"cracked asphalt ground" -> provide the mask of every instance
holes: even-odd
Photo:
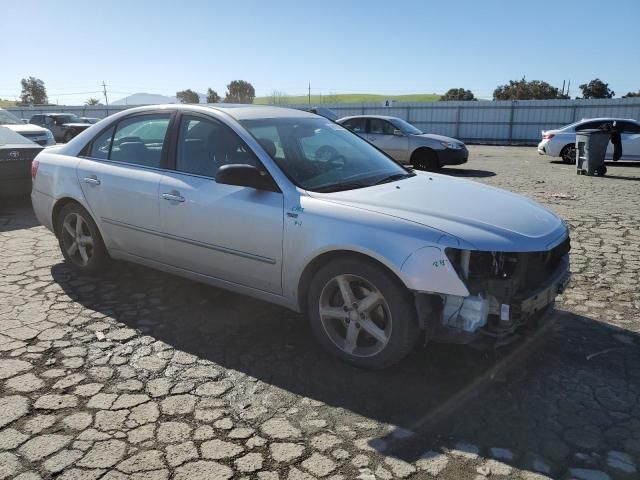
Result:
[[[444,172],[519,192],[545,204],[568,220],[572,233],[572,285],[558,301],[559,314],[530,338],[495,352],[483,353],[456,346],[429,344],[418,349],[399,365],[382,372],[361,371],[332,359],[317,346],[303,317],[281,308],[134,265],[117,262],[100,277],[80,277],[64,264],[54,236],[35,221],[28,200],[0,203],[0,478],[119,479],[378,479],[574,478],[578,479],[637,478],[640,455],[640,164],[611,166],[605,179],[577,176],[572,168],[539,156],[532,147],[471,147],[471,162]]]

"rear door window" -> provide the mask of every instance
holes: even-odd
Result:
[[[366,118],[354,118],[341,122],[343,126],[355,133],[365,133],[366,129]]]
[[[137,115],[120,121],[117,126],[111,145],[110,160],[148,167],[160,168],[162,155],[170,119],[170,113],[164,114]]]

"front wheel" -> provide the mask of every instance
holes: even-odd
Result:
[[[67,263],[76,270],[82,273],[90,275],[98,272],[104,267],[109,257],[98,228],[88,212],[81,205],[74,203],[69,203],[63,207],[57,218],[56,230],[61,251]]]
[[[435,171],[441,168],[436,152],[430,149],[422,149],[415,152],[412,156],[412,165],[418,170]]]
[[[73,132],[69,131],[65,132],[65,133],[63,137],[63,141],[64,143],[68,143],[70,141],[74,138]]]
[[[308,294],[308,313],[315,336],[327,351],[347,362],[360,367],[374,369],[386,368],[402,359],[412,350],[418,337],[419,329],[412,295],[399,281],[381,267],[365,260],[353,259],[342,259],[331,262],[320,269],[312,280]]]

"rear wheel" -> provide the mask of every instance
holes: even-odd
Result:
[[[67,263],[76,270],[85,274],[95,274],[104,267],[109,257],[98,228],[88,212],[77,203],[70,203],[63,207],[57,218],[56,227],[60,249]]]
[[[68,131],[66,132],[65,133],[63,139],[64,142],[67,143],[72,140],[74,136],[73,133],[74,132]]]
[[[576,149],[574,144],[569,144],[563,148],[560,155],[564,163],[569,164],[575,164],[576,162]]]
[[[424,148],[413,153],[411,160],[413,167],[419,170],[435,171],[441,168],[436,152],[430,149]]]
[[[356,259],[340,259],[332,262],[321,268],[312,280],[308,294],[308,312],[314,333],[321,344],[329,352],[347,362],[363,368],[380,369],[390,366],[405,357],[415,345],[419,332],[413,300],[409,291],[395,278],[381,267],[372,263]]]

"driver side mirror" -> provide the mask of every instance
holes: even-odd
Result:
[[[245,164],[230,164],[219,167],[215,179],[216,183],[223,184],[240,186],[252,188],[258,190],[262,190],[276,192],[280,191],[276,184],[267,172],[259,169],[254,166]]]
[[[393,131],[393,135],[396,136],[404,136],[404,133],[399,129],[394,129]]]

